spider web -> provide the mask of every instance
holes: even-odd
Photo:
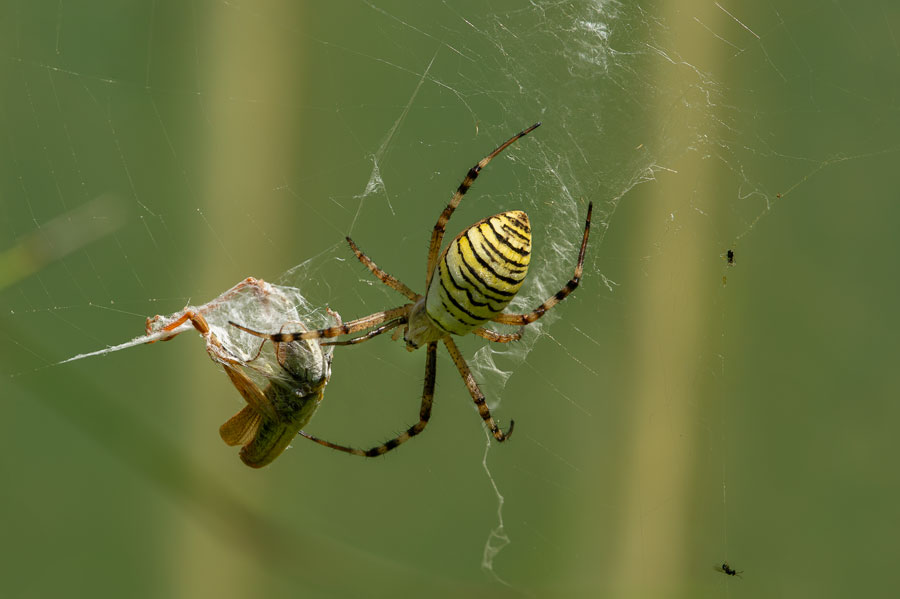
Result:
[[[108,591],[133,595],[135,580],[157,596],[313,589],[321,596],[388,596],[398,576],[430,596],[469,594],[719,594],[790,595],[795,586],[833,597],[887,588],[893,543],[882,531],[899,493],[877,466],[898,450],[887,429],[896,395],[896,279],[864,267],[897,254],[896,217],[900,13],[891,3],[689,3],[549,2],[440,3],[361,2],[311,8],[290,2],[156,1],[139,3],[7,3],[0,10],[0,187],[4,241],[0,249],[5,393],[3,530],[20,550],[3,561],[10,587],[33,594],[60,593],[66,571],[95,574],[96,563],[111,563]],[[145,318],[208,302],[248,275],[299,290],[299,319],[334,308],[347,321],[406,301],[371,277],[343,242],[349,234],[381,268],[423,293],[427,242],[435,220],[470,166],[511,135],[537,120],[544,123],[487,166],[449,223],[446,240],[485,215],[525,209],[535,232],[529,276],[512,309],[526,312],[560,289],[572,274],[588,201],[595,207],[582,287],[508,346],[469,337],[459,343],[502,426],[516,419],[515,437],[501,447],[491,442],[448,356],[440,350],[434,414],[426,432],[381,460],[365,461],[299,441],[264,472],[250,472],[218,438],[217,427],[242,401],[190,332],[169,343],[113,351],[142,332]],[[424,352],[409,353],[386,336],[335,352],[332,379],[310,432],[334,442],[369,448],[414,423],[422,391]],[[60,547],[54,556],[33,560],[51,533]],[[858,507],[847,487],[877,503],[851,519]],[[725,560],[745,577],[739,581],[713,571]],[[869,396],[864,417],[841,402]],[[37,574],[48,560],[63,574],[51,580]],[[98,350],[104,358],[61,363]],[[246,317],[247,305],[234,305],[228,317]]]

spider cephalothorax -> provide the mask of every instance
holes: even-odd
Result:
[[[423,431],[430,417],[435,384],[437,342],[444,342],[483,419],[496,439],[502,443],[513,431],[513,421],[505,434],[497,425],[465,360],[453,340],[452,335],[476,334],[491,341],[504,343],[519,339],[522,333],[503,334],[481,327],[488,322],[524,326],[536,320],[571,293],[580,282],[589,233],[592,206],[589,202],[583,237],[574,274],[563,288],[531,312],[524,314],[507,314],[502,312],[519,290],[526,276],[531,252],[531,230],[527,215],[521,211],[504,212],[479,221],[462,232],[440,253],[441,244],[447,222],[481,170],[496,156],[514,142],[538,127],[538,122],[509,139],[470,169],[433,228],[427,260],[425,295],[420,295],[381,269],[348,237],[347,241],[358,259],[382,282],[407,297],[412,302],[326,329],[272,334],[256,331],[236,323],[231,324],[248,333],[280,343],[304,339],[332,338],[372,329],[367,334],[341,341],[322,342],[322,345],[351,345],[366,341],[389,330],[402,326],[407,349],[413,350],[426,345],[426,375],[418,422],[393,439],[367,450],[362,450],[332,443],[300,431],[301,435],[323,445],[356,455],[372,457],[383,454]]]

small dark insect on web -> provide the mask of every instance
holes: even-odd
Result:
[[[716,566],[715,569],[717,571],[730,576],[734,576],[741,577],[742,571],[737,571],[730,566],[727,562],[723,562],[720,566]]]
[[[728,267],[731,267],[735,265],[735,251],[733,248],[729,248],[724,254],[720,254],[721,257],[724,258]],[[722,281],[723,287],[727,285],[727,276],[723,274]]]

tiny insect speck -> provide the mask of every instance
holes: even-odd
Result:
[[[737,571],[733,568],[726,562],[722,562],[721,566],[716,566],[716,570],[730,576],[736,576],[740,577],[743,571]]]

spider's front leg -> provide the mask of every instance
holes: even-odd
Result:
[[[358,344],[369,340],[406,323],[405,319],[395,319],[363,335],[349,339],[340,341],[332,341],[320,342],[321,345],[326,346],[345,346]]]
[[[374,327],[386,321],[402,318],[407,316],[413,304],[409,303],[393,309],[377,313],[336,326],[312,331],[302,331],[286,333],[282,332],[271,334],[254,330],[229,320],[229,324],[249,334],[262,338],[271,340],[277,343],[284,343],[304,339],[330,338],[350,334]]]
[[[509,146],[520,138],[526,135],[541,125],[540,121],[518,133],[499,146],[490,154],[477,163],[469,170],[448,204],[442,212],[433,228],[427,259],[426,291],[430,285],[439,256],[440,248],[447,223],[455,210],[483,168],[494,158]]]
[[[364,253],[362,252],[352,239],[348,236],[346,239],[352,250],[358,259],[380,280],[389,287],[404,295],[414,302],[418,300],[420,296],[414,292],[403,283],[380,268]]]

